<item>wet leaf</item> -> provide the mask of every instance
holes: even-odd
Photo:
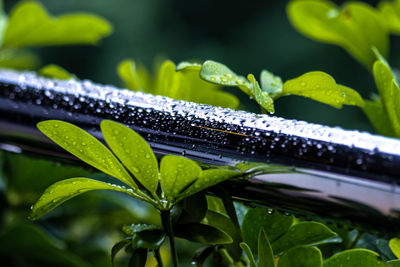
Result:
[[[114,153],[124,165],[150,193],[155,194],[159,181],[159,172],[157,160],[150,146],[141,136],[131,129],[119,123],[108,120],[103,120],[101,123],[101,130],[108,145]]]
[[[322,0],[305,0],[301,1],[291,1],[287,8],[287,13],[290,20],[294,27],[303,34],[312,39],[327,43],[335,44],[340,46],[369,69],[375,60],[375,57],[370,47],[376,47],[385,57],[388,53],[389,41],[385,25],[384,26],[379,12],[367,4],[360,2],[349,2],[345,4],[340,8],[330,1]]]
[[[272,248],[275,255],[276,255],[288,250],[293,247],[297,246],[314,244],[334,237],[337,235],[323,224],[316,222],[301,222],[290,227],[288,231],[276,241],[272,243]]]
[[[72,178],[60,181],[55,183],[46,189],[45,191],[39,199],[34,205],[31,213],[29,217],[31,220],[35,220],[44,215],[61,204],[70,199],[76,196],[89,191],[96,190],[111,190],[125,193],[132,196],[132,192],[125,188],[117,185],[110,184],[87,178],[82,178]]]
[[[232,238],[228,234],[221,230],[212,226],[204,224],[198,223],[188,223],[186,224],[179,224],[174,228],[174,232],[175,236],[186,239],[190,241],[201,243],[210,244],[228,244],[232,243]]]
[[[269,95],[267,92],[263,92],[259,84],[256,80],[254,76],[255,75],[249,74],[247,77],[250,82],[252,85],[251,89],[253,93],[254,98],[259,105],[266,110],[271,113],[275,112],[273,100]]]
[[[389,245],[391,250],[395,256],[399,259],[400,257],[400,239],[398,238],[393,238],[389,241]]]
[[[202,65],[200,73],[200,77],[205,80],[213,83],[225,86],[237,86],[245,84],[249,82],[242,76],[236,74],[226,66],[220,63],[211,60],[207,60]]]
[[[202,171],[199,175],[198,179],[187,189],[179,196],[181,198],[189,196],[221,182],[231,178],[240,176],[241,174],[240,172],[228,170],[220,169],[210,169]]]
[[[130,186],[137,191],[137,186],[123,166],[103,144],[94,137],[78,127],[66,122],[53,120],[39,122],[37,125],[38,129],[53,141],[66,150],[83,161],[105,173],[110,175],[120,180]]]
[[[163,243],[165,239],[165,235],[162,230],[158,229],[154,229],[150,230],[146,230],[136,233],[132,239],[132,246],[136,248],[144,248],[152,250],[159,249]]]
[[[385,266],[385,262],[379,258],[378,254],[370,250],[362,249],[352,249],[344,251],[338,253],[328,259],[324,261],[324,267],[334,267],[341,266],[356,267],[360,266],[367,267],[381,267]]]
[[[323,261],[322,256],[320,250],[316,247],[296,247],[289,250],[280,257],[277,267],[290,267],[294,266],[299,267],[323,267]],[[343,265],[346,266],[351,266],[349,265]],[[340,266],[339,264],[335,266]],[[361,266],[363,265],[358,265]]]
[[[323,72],[317,71],[312,71],[304,74],[296,78],[286,81],[283,86],[282,94],[289,94],[303,96],[332,106],[337,108],[341,108],[343,104],[352,105],[363,107],[364,102],[360,95],[356,91],[344,86],[336,84],[335,80],[329,75]]]
[[[49,78],[54,78],[58,79],[63,80],[74,78],[76,78],[75,75],[71,74],[67,71],[61,67],[53,64],[48,64],[50,65],[47,65],[38,70],[38,74]]]
[[[377,60],[373,66],[373,72],[375,81],[383,106],[390,121],[394,132],[395,132],[396,136],[400,136],[400,89],[390,68],[384,60]]]
[[[257,265],[254,258],[253,254],[249,246],[244,242],[240,243],[240,246],[247,256],[249,260],[250,267],[257,267]]]
[[[283,83],[281,78],[266,70],[261,71],[260,79],[261,87],[263,92],[267,92],[269,95],[273,96],[281,93],[283,85]]]
[[[292,215],[288,216],[280,213],[276,211],[271,214],[269,214],[265,208],[256,207],[249,209],[244,218],[242,225],[243,240],[249,245],[255,255],[259,254],[258,253],[257,245],[258,243],[258,237],[259,233],[263,228],[269,240],[272,243],[285,233],[290,227],[293,223],[294,218]]]
[[[364,101],[365,103],[365,107],[364,105],[363,110],[370,122],[378,133],[387,136],[392,136],[392,137],[396,136],[396,135],[391,125],[391,122],[385,110],[381,100],[378,96],[377,98],[376,98],[372,100],[368,100]]]
[[[193,62],[189,62],[185,61],[179,63],[176,68],[177,71],[184,71],[191,70],[200,71],[201,67],[201,64]]]
[[[50,16],[41,4],[33,1],[23,1],[15,6],[10,14],[3,41],[3,47],[14,47],[18,48],[22,47],[33,46],[61,45],[74,44],[96,44],[102,38],[109,35],[112,31],[112,26],[105,20],[98,16],[87,13],[73,13],[55,17]]]
[[[181,193],[183,189],[197,179],[201,173],[201,169],[198,164],[191,160],[183,157],[171,155],[166,155],[168,156],[163,157],[161,161],[160,173],[161,183],[162,188],[167,197],[171,199],[175,198]]]
[[[131,243],[131,240],[127,239],[125,239],[118,242],[112,247],[111,252],[111,261],[113,267],[114,265],[114,261],[115,257],[119,251]]]
[[[270,243],[264,229],[260,229],[262,230],[259,232],[258,241],[258,251],[259,259],[258,266],[261,267],[275,267],[274,257]]]

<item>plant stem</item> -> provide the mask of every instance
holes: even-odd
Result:
[[[160,253],[160,249],[157,249],[153,251],[158,264],[158,267],[163,267],[163,264],[162,259]]]
[[[171,252],[172,256],[173,264],[174,267],[178,267],[178,263],[177,252],[175,247],[175,243],[173,231],[172,221],[171,217],[170,210],[161,210],[161,218],[163,226],[169,239]]]
[[[350,249],[354,248],[363,234],[363,232],[358,231],[356,238],[354,240],[350,245],[348,249]]]

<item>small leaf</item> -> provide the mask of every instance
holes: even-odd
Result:
[[[229,244],[233,241],[231,237],[223,231],[217,228],[213,227],[209,225],[198,223],[188,223],[186,224],[179,224],[174,228],[174,232],[175,236],[186,239],[190,241],[201,243],[210,244]]]
[[[179,63],[176,68],[177,71],[184,71],[191,70],[200,71],[202,65],[198,63],[193,62],[189,62],[185,61]]]
[[[256,101],[260,106],[266,110],[271,113],[275,113],[274,107],[273,100],[269,95],[267,92],[263,92],[260,87],[254,76],[255,75],[249,74],[247,77],[249,81],[250,81],[252,85],[251,89],[253,93],[253,95]]]
[[[148,250],[146,249],[138,248],[133,251],[128,264],[128,267],[145,267],[147,259]]]
[[[32,46],[55,45],[80,44],[96,44],[98,40],[108,35],[112,32],[112,26],[105,20],[98,16],[86,13],[76,13],[66,14],[55,18],[49,16],[41,4],[33,1],[23,1],[16,5],[10,14],[3,41],[3,47],[14,47],[18,48]]]
[[[395,256],[399,259],[400,259],[400,239],[398,238],[392,238],[389,242],[389,244],[390,248]]]
[[[236,86],[243,85],[249,82],[242,76],[237,75],[231,70],[226,66],[220,63],[211,60],[207,60],[202,65],[200,73],[200,77],[205,80],[213,83],[225,86]]]
[[[378,254],[370,250],[364,249],[352,249],[350,250],[346,250],[338,253],[328,259],[324,261],[324,267],[332,267],[343,266],[356,267],[360,266],[367,267],[374,267],[385,266],[385,262],[381,259],[380,259]]]
[[[249,246],[244,242],[243,242],[239,244],[241,245],[240,246],[247,256],[249,260],[250,264],[250,267],[257,267],[257,265],[254,258],[253,254]]]
[[[132,192],[125,188],[117,185],[114,185],[87,178],[72,178],[64,180],[55,183],[46,189],[45,191],[39,199],[35,204],[32,209],[31,215],[28,217],[32,220],[35,220],[42,216],[61,204],[70,199],[76,196],[89,191],[96,190],[111,190],[125,193],[132,196]]]
[[[258,240],[258,252],[259,258],[258,267],[275,267],[274,259],[272,249],[269,241],[264,229],[261,229],[259,233]],[[313,265],[308,265],[311,266],[315,266]]]
[[[316,222],[301,222],[290,227],[290,229],[282,236],[279,239],[272,243],[272,248],[275,255],[279,254],[295,246],[308,245],[314,244],[334,237],[337,235],[323,224]]]
[[[153,250],[159,249],[163,243],[165,239],[165,235],[162,230],[158,229],[154,229],[152,230],[147,230],[136,233],[132,239],[132,246],[135,248],[144,248],[148,249]]]
[[[376,58],[370,48],[374,46],[385,56],[388,54],[389,40],[385,25],[383,25],[381,17],[377,10],[367,4],[359,2],[348,2],[341,8],[337,7],[334,3],[324,0],[305,0],[301,1],[291,1],[287,8],[287,13],[291,22],[297,30],[314,40],[338,45],[345,49],[345,50],[369,69]]]
[[[388,2],[390,1],[383,1],[379,2],[378,7],[379,10],[381,14],[382,20],[382,21],[386,27],[390,32],[391,33],[396,34],[400,34],[400,21],[398,5],[398,1],[395,0],[395,1]]]
[[[341,85],[337,85],[334,79],[329,75],[323,72],[317,71],[313,71],[304,74],[296,78],[289,80],[284,83],[282,93],[283,95],[288,94],[303,96],[332,106],[337,108],[341,108],[343,104],[354,105],[362,107],[364,103],[360,95],[355,91],[347,87]]]
[[[373,66],[373,71],[375,82],[385,110],[388,117],[390,119],[391,125],[396,135],[396,136],[400,136],[400,89],[395,80],[395,78],[389,66],[385,62],[381,60],[377,60]]]
[[[201,169],[198,164],[191,160],[180,156],[166,155],[168,156],[163,157],[161,161],[160,173],[161,183],[162,188],[164,192],[168,198],[176,198],[186,186],[190,184],[198,178],[201,172]]]
[[[162,63],[157,73],[157,78],[155,84],[155,89],[154,94],[167,96],[176,99],[182,99],[182,93],[179,89],[181,85],[181,81],[180,78],[181,74],[176,72],[176,67],[174,63],[170,60],[166,60],[166,61]]]
[[[276,211],[271,214],[269,214],[265,208],[256,207],[249,209],[244,218],[242,225],[243,240],[247,243],[255,254],[256,256],[258,253],[257,245],[258,235],[262,228],[268,237],[269,241],[272,243],[285,233],[290,227],[293,223],[294,217],[291,215],[287,216]]]
[[[376,98],[372,100],[366,100],[363,109],[364,112],[368,118],[370,122],[374,127],[376,131],[380,134],[393,137],[396,136],[396,135],[391,125],[391,122],[385,110],[381,100],[378,96],[377,98]]]
[[[127,59],[119,63],[117,70],[119,76],[127,87],[132,90],[137,91],[147,92],[151,93],[151,83],[149,75],[146,69],[142,65],[138,65],[132,60]]]
[[[109,147],[125,166],[150,193],[155,194],[159,180],[158,162],[151,148],[145,140],[141,136],[131,129],[119,123],[108,120],[103,120],[100,126],[104,137]]]
[[[39,122],[37,125],[38,129],[53,141],[66,150],[83,161],[105,173],[110,175],[122,181],[136,190],[137,186],[126,170],[108,149],[99,141],[94,137],[78,127],[66,122],[53,120]]]
[[[230,218],[216,211],[208,210],[206,216],[203,221],[204,224],[210,225],[219,229],[223,231],[229,235],[232,239],[232,243],[223,246],[228,250],[229,254],[234,260],[239,261],[241,256],[241,250],[239,245],[242,240],[240,233],[236,229]]]
[[[178,197],[183,198],[194,194],[205,189],[217,184],[228,179],[240,176],[241,174],[240,172],[236,171],[221,169],[208,169],[201,172],[197,180],[187,189]]]
[[[133,236],[134,235],[141,232],[146,231],[158,230],[162,230],[162,228],[160,226],[152,224],[126,224],[128,225],[123,225],[122,228],[123,232],[127,235]]]
[[[112,247],[111,252],[111,261],[113,267],[114,265],[114,261],[115,257],[119,251],[131,243],[131,240],[127,239],[125,239],[118,242]]]
[[[266,70],[263,70],[260,76],[260,80],[262,91],[267,93],[272,96],[280,94],[282,90],[283,84],[282,79],[278,76],[276,76],[272,73]]]
[[[50,65],[47,65],[38,70],[38,74],[49,78],[54,78],[58,79],[63,80],[74,78],[77,78],[72,74],[71,74],[67,71],[61,67],[53,64],[48,64]]]
[[[289,250],[280,257],[279,262],[277,267],[290,267],[294,266],[299,267],[323,267],[323,261],[321,251],[316,247],[296,247]],[[347,264],[343,266],[351,266]],[[361,264],[357,266],[362,266]],[[336,265],[339,266],[341,265]]]

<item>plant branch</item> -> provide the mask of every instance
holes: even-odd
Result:
[[[160,249],[157,249],[153,251],[154,253],[154,255],[157,261],[158,265],[158,267],[163,267],[163,264],[162,259],[160,253]]]
[[[170,248],[172,256],[173,264],[174,267],[178,267],[178,261],[177,252],[175,247],[175,243],[173,230],[172,221],[170,210],[161,210],[161,218],[164,229],[169,239],[170,244]]]

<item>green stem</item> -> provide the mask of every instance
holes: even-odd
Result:
[[[162,259],[160,253],[160,249],[157,249],[153,251],[158,264],[158,267],[163,267],[163,264]]]
[[[364,233],[359,231],[357,234],[356,238],[354,240],[350,245],[348,249],[350,249],[354,248],[363,234]]]
[[[178,261],[177,252],[175,247],[175,243],[173,231],[172,220],[170,212],[170,210],[161,210],[161,218],[163,226],[166,232],[169,239],[171,252],[172,256],[173,264],[174,267],[178,267]]]

